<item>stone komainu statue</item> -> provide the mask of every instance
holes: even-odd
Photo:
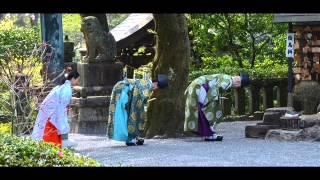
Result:
[[[113,36],[110,32],[105,32],[97,18],[92,16],[89,16],[82,19],[81,28],[81,32],[83,32],[86,45],[87,49],[87,54],[83,61],[86,63],[94,62],[109,61],[114,61],[117,52],[116,49],[116,42]]]

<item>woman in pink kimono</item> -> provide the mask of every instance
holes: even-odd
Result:
[[[69,133],[70,129],[68,122],[67,111],[67,106],[70,104],[72,95],[72,90],[71,86],[79,85],[78,83],[80,76],[78,72],[72,72],[66,75],[66,81],[62,85],[54,87],[41,104],[39,110],[32,134],[32,138],[35,140],[41,140],[52,143],[59,146],[61,149],[62,145],[62,134],[66,134]]]

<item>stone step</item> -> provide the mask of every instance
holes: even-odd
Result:
[[[269,130],[265,137],[265,139],[270,140],[287,141],[297,141],[301,135],[302,130],[291,130],[275,129],[271,129],[273,130]]]
[[[246,121],[251,120],[253,119],[250,119],[248,115],[228,115],[230,116],[225,116],[224,119],[225,122],[242,121]]]
[[[300,118],[301,119],[300,123],[300,127],[302,128],[306,128],[311,127],[316,125],[320,125],[320,114],[315,114],[311,115],[301,115]]]
[[[245,127],[245,137],[248,138],[265,138],[265,136],[270,129],[276,129],[280,127],[279,125],[264,125],[261,124],[257,125],[250,125]]]
[[[268,111],[264,113],[263,119],[263,123],[269,125],[280,125],[280,118],[282,115],[282,113],[280,112],[276,112]]]
[[[266,109],[266,112],[279,112],[284,115],[287,111],[293,111],[294,110],[293,107],[277,107],[273,108],[270,108]]]
[[[253,117],[254,115],[254,119],[259,120],[263,119],[264,112],[263,112],[258,111],[254,112]]]

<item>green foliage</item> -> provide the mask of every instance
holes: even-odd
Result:
[[[26,58],[30,56],[30,49],[32,50],[36,43],[37,45],[40,41],[40,29],[37,27],[20,27],[14,26],[12,21],[8,20],[3,20],[0,24],[0,61],[4,59],[2,57],[6,55],[8,49],[10,49],[10,56],[13,58],[18,59],[22,59]]]
[[[75,153],[71,150],[65,149],[60,150],[57,146],[43,142],[37,142],[28,137],[19,137],[13,136],[6,134],[0,134],[0,167],[13,167],[17,166],[26,167],[54,167],[65,166],[70,167],[74,166],[78,167],[87,166],[92,166],[94,167],[101,166],[98,162],[94,160],[80,155]],[[63,153],[62,156],[57,155],[60,151]]]
[[[68,35],[70,41],[74,42],[75,44],[75,46],[79,46],[83,40],[83,35],[81,31],[80,32],[81,24],[81,18],[80,14],[63,14],[62,19],[63,25],[63,29],[64,35]]]
[[[31,55],[36,44],[40,43],[40,32],[39,27],[21,27],[15,26],[13,20],[5,19],[0,22],[0,77],[7,79],[11,81],[12,85],[14,84],[14,75],[21,69],[23,73],[30,74],[32,73],[36,75],[32,81],[31,80],[31,85],[35,84],[41,80],[40,74],[39,72],[41,68],[41,63],[37,63],[40,59],[32,58]],[[12,94],[10,93],[8,84],[7,84],[0,80],[0,114],[7,115],[12,115],[12,109],[11,98]],[[27,70],[31,72],[25,72],[24,70]]]
[[[11,132],[11,123],[0,123],[0,134],[10,134]]]
[[[85,45],[84,44],[83,34],[80,30],[81,26],[81,18],[80,14],[63,14],[62,17],[63,28],[63,32],[64,36],[67,35],[68,35],[69,41],[74,42],[75,48],[75,59],[80,59],[81,55],[78,51],[78,49]]]
[[[8,116],[12,120],[18,120],[18,115],[15,111],[17,107],[21,107],[19,116],[23,116],[23,123],[13,123],[14,126],[24,126],[29,129],[31,129],[36,116],[36,110],[38,97],[31,95],[32,90],[28,87],[40,86],[44,83],[40,73],[42,66],[42,62],[38,54],[38,46],[40,42],[40,36],[39,27],[33,27],[19,26],[14,25],[13,21],[9,19],[6,19],[0,23],[0,115]],[[16,99],[13,103],[13,96],[15,94],[13,90],[17,88],[17,80],[15,77],[18,73],[26,75],[26,82],[30,85],[19,87],[19,95],[15,95]]]
[[[275,24],[272,22],[273,14],[242,14],[191,14],[187,15],[189,33],[192,49],[192,60],[189,73],[189,82],[195,78],[205,74],[226,73],[224,74],[236,75],[241,71],[245,71],[249,73],[252,79],[265,79],[272,78],[287,77],[287,59],[285,56],[285,45],[287,24]]]
[[[215,65],[211,68],[219,67],[217,63],[212,63],[218,58],[226,55],[230,56],[237,66],[241,67],[245,67],[244,65],[245,61],[248,61],[252,68],[256,63],[260,63],[267,59],[271,59],[276,62],[285,63],[285,35],[287,28],[287,24],[275,24],[272,22],[273,14],[192,14],[187,16],[189,28],[190,32],[189,32],[192,42],[192,46],[194,53],[194,59],[202,61],[204,65]],[[212,64],[208,64],[209,61]]]
[[[8,107],[12,106],[8,103],[11,102],[11,95],[8,89],[4,87],[0,87],[0,115],[8,115],[12,113]],[[0,83],[1,85],[1,81]]]
[[[107,14],[107,18],[108,24],[110,30],[114,28],[114,27],[118,25],[125,19],[130,15],[128,14],[123,14],[117,13],[119,14]]]

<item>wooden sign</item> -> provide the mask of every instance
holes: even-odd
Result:
[[[312,49],[311,47],[311,52],[314,53],[320,53],[320,47],[313,47]]]
[[[301,63],[301,57],[298,53],[296,54],[295,55],[294,60],[299,63]]]
[[[320,64],[318,63],[315,64],[316,72],[319,73],[320,73]]]
[[[304,32],[312,32],[312,30],[310,26],[306,26],[304,29]]]
[[[287,38],[286,53],[286,57],[293,58],[294,56],[294,33],[289,33],[287,34]]]
[[[300,74],[296,74],[295,77],[295,79],[296,81],[300,81],[302,78]]]
[[[295,42],[294,46],[294,50],[295,48],[296,50],[300,48],[300,46],[298,42]]]
[[[300,74],[301,73],[301,69],[302,68],[297,67],[293,68],[293,73],[296,74]]]
[[[307,46],[303,47],[303,53],[308,54],[306,53],[310,52],[310,47],[306,45]]]
[[[301,38],[301,33],[302,32],[298,31],[296,33],[296,38],[299,39]]]
[[[320,46],[320,40],[314,40],[316,41],[312,41],[312,46]]]

